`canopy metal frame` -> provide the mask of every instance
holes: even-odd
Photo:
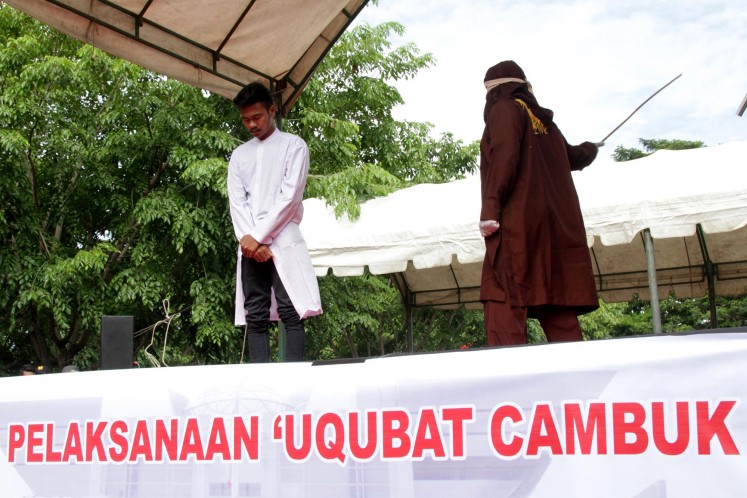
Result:
[[[684,270],[689,270],[690,278],[707,283],[707,294],[709,302],[710,328],[718,328],[718,318],[716,304],[717,288],[717,280],[730,278],[726,273],[720,275],[721,264],[715,263],[711,258],[708,248],[708,237],[701,224],[696,224],[696,234],[703,263],[692,263],[685,266],[657,268],[654,247],[654,241],[648,228],[640,233],[645,251],[647,283],[652,312],[652,327],[654,334],[662,334],[660,302],[660,291],[673,283],[668,276],[669,272],[680,273]],[[414,352],[413,335],[413,317],[414,307],[430,307],[452,309],[461,306],[476,308],[481,307],[479,299],[475,297],[479,290],[478,285],[466,285],[458,279],[457,272],[452,263],[448,272],[453,280],[451,285],[420,292],[412,289],[407,277],[407,271],[390,274],[391,281],[400,294],[405,308],[407,345],[410,352]],[[642,272],[624,272],[601,274],[593,246],[590,250],[597,272],[595,276],[598,291],[642,290],[638,285],[623,285],[611,286],[607,284],[610,277],[614,277],[638,274]],[[419,295],[425,296],[429,294],[443,294],[448,296],[445,300],[418,299]],[[733,261],[724,264],[744,265],[745,261]],[[660,276],[664,277],[664,284],[659,284]]]
[[[270,0],[243,0],[246,5],[216,46],[212,48],[195,39],[153,20],[149,15],[155,6],[161,6],[160,0],[147,0],[138,11],[123,7],[126,3],[113,0],[5,0],[6,3],[74,37],[162,74],[231,98],[248,82],[259,80],[279,93],[279,112],[286,116],[321,62],[370,0],[347,0],[342,8],[333,12],[332,19],[319,33],[314,33],[314,40],[301,53],[293,54],[296,58],[294,63],[277,74],[273,74],[250,62],[252,52],[258,52],[251,39],[241,39],[246,46],[241,52],[249,54],[243,61],[225,54],[225,49],[239,29],[248,23],[247,16],[260,5],[265,8]],[[200,2],[190,6],[196,8],[194,16],[205,15],[210,6]],[[304,16],[305,3],[301,0],[289,15]],[[164,70],[164,60],[182,63]],[[281,40],[293,33],[278,33]],[[120,48],[126,42],[134,42],[134,46]],[[104,41],[111,34],[111,39]]]

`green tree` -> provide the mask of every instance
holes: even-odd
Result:
[[[312,169],[307,188],[307,196],[324,198],[336,208],[337,214],[348,213],[353,219],[359,215],[359,202],[417,183],[440,183],[460,178],[476,169],[479,145],[476,141],[467,145],[446,132],[436,139],[431,136],[432,124],[396,121],[391,114],[394,107],[404,102],[393,82],[413,77],[418,71],[435,63],[430,54],[420,54],[416,46],[409,42],[393,49],[389,36],[405,34],[402,25],[392,22],[374,26],[362,24],[345,33],[323,61],[284,123],[285,129],[297,133],[308,142],[311,153]]]
[[[163,299],[168,299],[172,310],[191,305],[192,313],[171,324],[179,346],[170,351],[169,360],[181,363],[204,361],[223,355],[215,352],[235,334],[230,322],[229,263],[235,250],[225,207],[224,182],[226,155],[237,143],[234,126],[225,124],[230,102],[156,75],[73,40],[5,6],[0,6],[0,149],[2,204],[0,260],[0,325],[5,332],[0,339],[7,369],[32,359],[55,369],[75,361],[83,368],[96,366],[98,359],[98,334],[102,314],[134,315],[139,328],[164,318]]]
[[[285,128],[302,136],[309,143],[312,164],[307,196],[325,198],[338,214],[357,218],[361,202],[418,183],[438,183],[454,180],[476,170],[480,145],[476,142],[466,145],[447,133],[433,139],[431,124],[397,121],[392,115],[393,108],[404,101],[392,82],[413,77],[418,71],[435,63],[431,55],[422,53],[411,43],[394,48],[388,38],[394,34],[403,36],[404,28],[398,23],[385,23],[377,26],[359,25],[343,35],[324,60],[284,123]],[[385,276],[337,277],[329,275],[320,279],[325,314],[309,322],[308,350],[316,358],[328,358],[379,355],[395,351],[406,351],[407,345],[404,335],[404,311],[401,298]],[[477,340],[473,335],[463,336],[454,333],[456,324],[474,319],[474,312],[457,314],[431,310],[416,310],[416,349],[422,351],[454,349]]]
[[[440,310],[427,307],[414,309],[413,328],[415,351],[441,351],[485,347],[487,342],[485,331],[482,311],[470,310],[461,307],[456,310]]]
[[[621,162],[641,158],[649,155],[658,150],[683,150],[695,148],[700,148],[705,146],[704,142],[700,141],[689,141],[674,139],[675,140],[659,139],[641,139],[639,141],[643,147],[643,150],[635,148],[626,148],[621,145],[616,147],[611,157],[617,162]]]
[[[320,290],[325,313],[307,322],[307,349],[312,352],[315,359],[352,358],[374,356],[405,350],[402,304],[398,293],[385,278],[368,274],[358,277],[339,277],[328,276],[320,279]]]

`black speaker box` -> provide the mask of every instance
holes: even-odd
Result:
[[[133,367],[133,350],[134,320],[134,316],[102,316],[101,342],[100,365],[100,370],[121,369],[128,369]]]

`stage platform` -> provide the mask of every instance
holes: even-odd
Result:
[[[744,454],[747,449],[747,414],[743,401],[747,393],[747,329],[721,329],[716,331],[571,343],[390,356],[362,360],[285,364],[178,367],[52,374],[0,379],[0,498],[41,497],[279,497],[367,497],[628,497],[741,496],[747,488]]]

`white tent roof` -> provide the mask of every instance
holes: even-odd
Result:
[[[149,69],[194,86],[231,98],[248,82],[258,80],[275,89],[280,95],[283,114],[288,111],[300,94],[319,62],[369,0],[30,0],[4,0],[10,5],[71,36]]]
[[[747,282],[747,141],[682,151],[660,151],[641,159],[620,163],[602,157],[582,172],[574,172],[600,295],[606,302],[627,301],[636,293],[648,300],[648,278],[642,231],[648,228],[654,240],[659,297],[664,298],[673,289],[679,297],[702,297],[707,293],[706,260],[714,264],[717,295],[743,294]],[[321,199],[306,199],[302,227],[317,275],[326,275],[330,268],[338,276],[361,275],[366,267],[374,274],[393,274],[401,292],[414,294],[414,304],[452,307],[460,303],[477,305],[484,243],[477,228],[480,209],[480,179],[476,176],[450,183],[417,185],[362,204],[360,218],[354,222],[336,217]]]

